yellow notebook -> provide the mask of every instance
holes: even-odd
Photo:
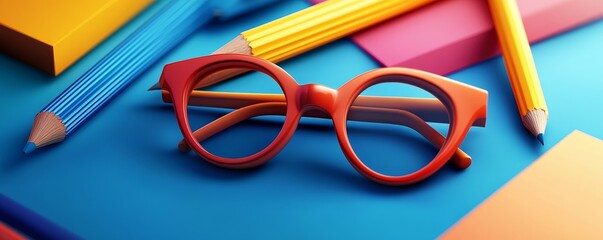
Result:
[[[151,3],[152,0],[19,0],[0,0],[0,51],[4,52],[55,76],[59,74],[101,41]]]
[[[442,235],[440,239],[603,239],[603,141],[578,131],[574,131],[530,166],[491,196]]]

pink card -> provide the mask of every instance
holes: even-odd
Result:
[[[352,35],[351,39],[384,66],[395,66],[416,68],[440,74],[445,75],[497,55],[500,53],[488,6],[486,0],[441,0],[412,12],[400,16]],[[542,40],[599,18],[603,17],[603,0],[517,0],[529,40],[532,43]],[[310,0],[310,2],[317,3],[325,0]]]

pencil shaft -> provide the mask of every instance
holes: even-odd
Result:
[[[494,22],[508,74],[519,111],[522,117],[526,116],[528,111],[540,109],[547,112],[546,104],[528,41],[519,11],[515,0],[489,0],[489,4]]]
[[[254,56],[260,57],[273,62],[281,61],[330,42],[397,15],[416,9],[433,1],[429,0],[367,0],[359,1],[337,0],[330,0],[249,30],[241,34],[248,42]]]
[[[66,128],[66,137],[71,134],[88,119],[130,84],[142,73],[162,56],[200,26],[211,19],[212,13],[208,1],[174,1],[167,4],[167,6],[124,41],[97,64],[84,74],[41,111],[44,112],[52,112],[59,116]]]

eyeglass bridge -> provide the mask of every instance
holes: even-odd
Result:
[[[306,84],[300,86],[296,94],[298,105],[298,109],[301,111],[315,110],[319,110],[327,112],[333,112],[335,106],[335,102],[337,97],[337,90],[328,87],[323,85],[317,84]]]

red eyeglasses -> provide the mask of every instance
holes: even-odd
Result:
[[[273,63],[253,56],[234,54],[221,54],[201,57],[168,64],[164,68],[160,81],[162,87],[164,101],[173,103],[179,126],[185,139],[179,144],[179,150],[186,151],[192,149],[205,160],[216,165],[228,168],[248,168],[260,165],[272,158],[283,149],[292,136],[302,116],[321,118],[332,118],[335,130],[340,146],[351,165],[364,176],[379,183],[390,185],[404,185],[422,180],[436,172],[449,160],[460,168],[467,168],[471,163],[471,158],[458,148],[471,126],[485,126],[487,103],[487,92],[483,90],[433,74],[418,70],[403,68],[381,68],[364,73],[354,78],[336,90],[321,85],[313,84],[300,85],[285,71]],[[368,122],[401,125],[415,130],[439,150],[432,160],[419,169],[410,173],[398,175],[384,174],[371,168],[358,157],[348,138],[348,121]],[[241,122],[254,117],[267,115],[285,116],[281,128],[272,141],[260,150],[243,157],[229,157],[219,156],[207,150],[203,142]],[[241,71],[241,69],[257,71],[267,75],[277,84],[281,94],[227,93],[195,90],[196,86],[213,84],[212,75],[232,71]],[[421,98],[370,96],[361,95],[367,88],[384,83],[398,83],[418,87],[436,98]],[[189,106],[198,106],[235,109],[195,130],[191,129],[189,118]],[[446,138],[426,122],[439,122],[450,123]]]

